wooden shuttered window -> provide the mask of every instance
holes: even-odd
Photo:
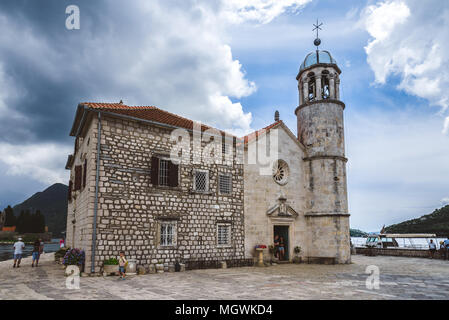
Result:
[[[153,156],[151,159],[151,182],[153,186],[155,186],[159,185],[159,158]]]
[[[156,186],[161,185],[160,180],[160,158],[153,156],[151,159],[151,182],[153,186]],[[178,187],[178,177],[179,165],[175,164],[168,160],[168,184],[164,184],[164,185],[168,185],[170,187]]]
[[[72,192],[73,184],[71,179],[69,182],[68,191],[68,195],[67,193],[68,199],[69,203],[70,202],[72,198],[72,196],[71,198]]]
[[[83,190],[86,186],[87,176],[87,159],[85,159],[83,169],[83,175],[82,184]]]
[[[168,179],[168,185],[171,187],[177,187],[178,185],[178,166],[177,164],[173,164],[170,160],[169,162],[169,166]]]
[[[75,180],[74,191],[80,190],[81,189],[82,181],[82,166],[75,166]]]

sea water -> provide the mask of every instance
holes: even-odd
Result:
[[[13,245],[13,243],[9,244],[0,244],[0,261],[10,260],[13,259],[14,250]],[[44,244],[44,252],[55,252],[60,249],[59,248],[59,240],[61,239],[51,239],[51,242],[47,243]],[[33,245],[31,244],[25,244],[25,248],[23,251],[22,258],[27,257],[32,255]]]

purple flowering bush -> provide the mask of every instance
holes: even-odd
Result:
[[[84,251],[80,249],[75,248],[67,251],[63,259],[63,265],[67,266],[70,265],[76,265],[81,266],[84,264],[85,260],[85,253]]]

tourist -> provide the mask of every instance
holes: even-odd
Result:
[[[60,244],[60,248],[64,248],[65,245],[64,240],[65,239],[61,238],[59,244]]]
[[[23,243],[21,237],[19,237],[17,242],[15,242],[13,246],[14,248],[14,263],[13,268],[15,268],[17,262],[17,268],[19,268],[22,257],[23,250],[25,247],[24,241]]]
[[[445,251],[444,256],[447,261],[448,259],[449,261],[449,237],[445,240],[444,241],[444,250],[445,248],[444,253]]]
[[[126,267],[128,263],[127,259],[125,258],[125,254],[122,250],[120,253],[119,262],[119,273],[122,280],[124,280],[126,275]]]
[[[43,239],[39,239],[40,245],[39,252],[39,256],[44,253],[44,245],[45,245],[43,241],[41,240]]]
[[[278,258],[279,260],[279,235],[275,235],[274,240],[274,254],[275,258]]]
[[[33,245],[32,258],[32,265],[30,266],[34,267],[34,266],[38,267],[38,265],[40,254],[40,243],[39,239],[36,239]],[[37,263],[34,265],[35,261]]]
[[[284,238],[281,236],[279,240],[279,259],[280,261],[284,260],[285,250],[284,242]]]
[[[431,238],[429,245],[429,247],[430,255],[433,260],[434,256],[436,249],[436,245]]]
[[[440,245],[439,250],[441,259],[445,259],[446,257],[446,251],[444,243],[444,241],[440,241]]]

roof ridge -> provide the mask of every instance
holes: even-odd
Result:
[[[216,130],[222,134],[229,135],[237,137],[225,131],[208,125],[197,120],[193,120],[154,106],[131,106],[121,103],[95,102],[81,102],[78,106],[84,106],[90,109],[98,109],[116,113],[127,114],[131,114],[135,113],[137,118],[145,119],[172,125],[175,126],[193,130],[196,124],[200,124],[201,131],[203,131],[211,129]],[[155,113],[153,116],[150,112]]]
[[[154,109],[156,109],[169,114],[184,120],[190,121],[194,122],[199,123],[203,126],[205,126],[205,127],[214,129],[216,128],[214,128],[203,123],[199,121],[187,118],[171,112],[164,110],[154,106]],[[216,130],[222,131],[223,130],[216,129]]]
[[[122,107],[122,109],[153,109],[157,107],[153,106],[131,106],[121,103],[100,102],[81,102],[80,104],[89,106],[90,105],[96,105],[106,107]]]
[[[88,104],[97,105],[102,105],[106,106],[110,105],[117,106],[121,106],[126,107],[121,109],[129,108],[130,110],[139,108],[142,109],[156,109],[162,112],[167,113],[183,120],[195,122],[200,123],[206,127],[211,128],[213,128],[199,121],[190,119],[179,115],[160,108],[155,106],[134,106],[126,105],[122,103],[118,103],[98,102],[83,102],[80,104],[85,104],[90,105]]]
[[[282,121],[284,120],[280,120],[276,121],[267,126],[260,129],[254,131],[240,138],[242,139],[246,138],[250,136],[258,133],[264,130],[269,130],[276,126],[277,125],[284,122]]]

